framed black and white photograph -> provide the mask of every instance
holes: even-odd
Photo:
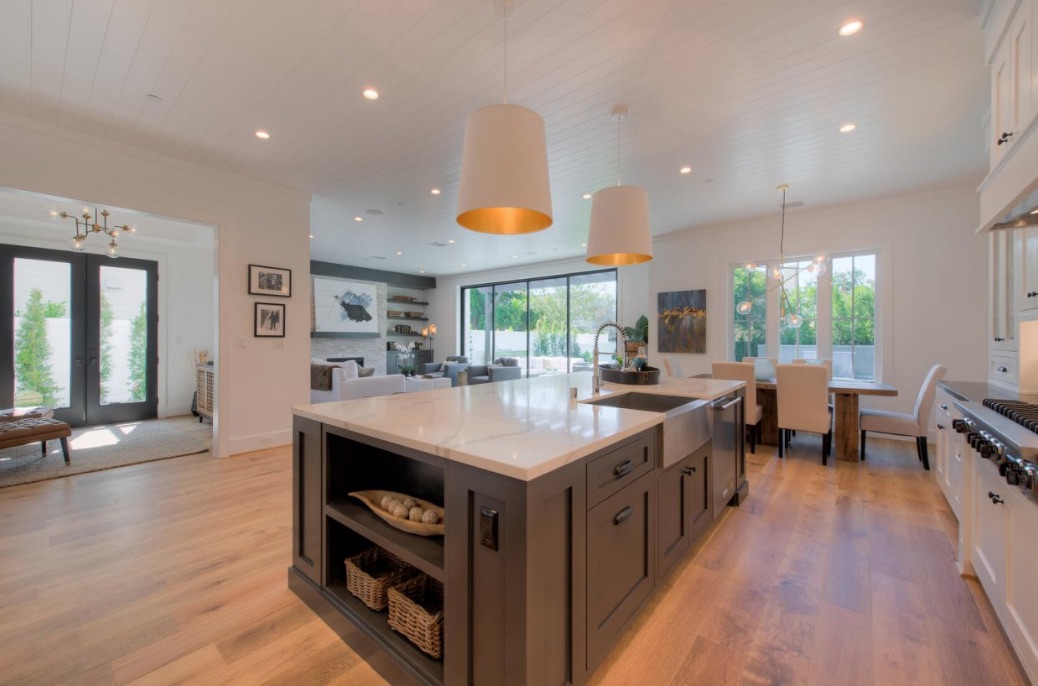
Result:
[[[285,337],[285,320],[286,306],[282,304],[257,302],[254,306],[254,337]]]
[[[249,294],[287,297],[291,297],[291,270],[287,269],[249,264]]]

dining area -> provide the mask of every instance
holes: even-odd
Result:
[[[738,361],[716,361],[711,364],[711,372],[700,376],[742,381],[747,385],[745,416],[747,443],[751,453],[755,453],[757,445],[778,446],[778,458],[784,458],[786,451],[797,451],[797,434],[803,433],[821,436],[821,462],[825,465],[834,454],[836,460],[854,462],[865,460],[868,432],[915,438],[917,456],[923,468],[930,470],[927,443],[928,426],[938,382],[944,378],[946,368],[938,363],[932,366],[921,384],[911,413],[861,407],[861,396],[897,397],[900,389],[889,383],[832,377],[832,360],[796,358],[786,364],[770,357],[745,357]],[[664,367],[681,368],[672,359]]]

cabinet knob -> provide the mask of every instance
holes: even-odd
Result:
[[[1002,145],[1007,143],[1012,136],[1014,132],[1003,132],[997,141],[997,145]]]
[[[937,428],[940,430],[944,430],[945,426],[941,424],[937,424]]]
[[[696,468],[693,466],[689,467],[687,467],[683,469],[683,473],[686,475],[690,476],[694,473],[696,472]]]
[[[996,372],[1007,373],[1008,371],[1007,367],[1003,366],[1000,366],[996,368]]]
[[[991,500],[993,504],[999,504],[1004,503],[1004,501],[1000,496],[1000,495],[993,492],[988,492],[988,496]]]
[[[940,406],[942,410],[947,410],[949,409],[947,404],[943,403]]]

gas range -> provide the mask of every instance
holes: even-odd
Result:
[[[1018,486],[1033,499],[1038,500],[1038,405],[1015,400],[986,399],[981,407],[973,403],[954,403],[962,412],[965,418],[953,421],[953,430],[965,436],[966,443],[982,458],[991,460],[1009,484]]]

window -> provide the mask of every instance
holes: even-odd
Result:
[[[590,362],[594,334],[600,324],[616,319],[617,295],[616,269],[462,288],[463,326],[463,354],[467,355],[471,364],[486,364],[499,357],[517,357],[527,376],[570,371]],[[602,336],[600,355],[603,360],[610,358],[615,349],[615,338]]]
[[[874,381],[878,379],[876,288],[879,256],[874,252],[833,255],[824,269],[814,268],[810,258],[787,259],[781,267],[783,288],[771,272],[778,268],[774,263],[769,267],[747,264],[733,265],[731,269],[732,300],[730,338],[732,359],[738,361],[748,356],[775,357],[785,364],[797,358],[832,359],[834,378]],[[789,327],[786,318],[791,312],[803,318],[800,327]],[[769,341],[777,341],[778,345],[769,347]]]

